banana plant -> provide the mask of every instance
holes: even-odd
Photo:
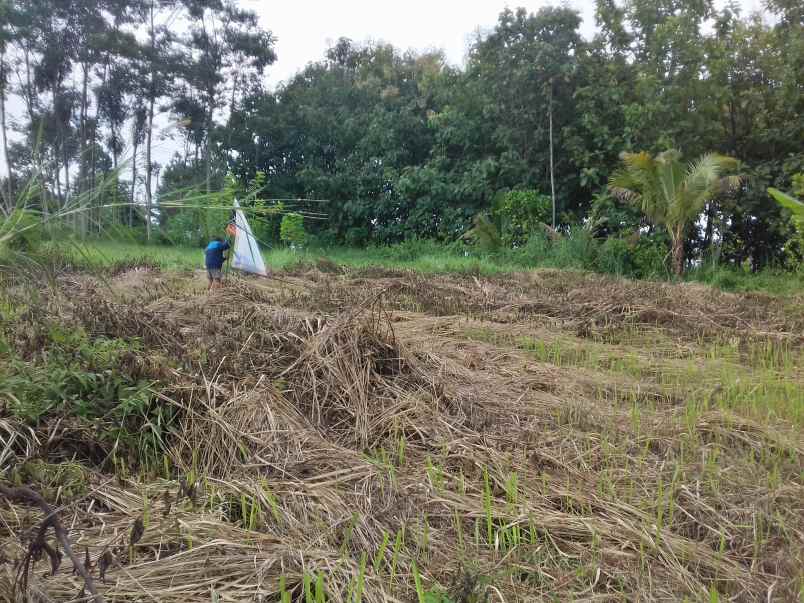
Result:
[[[767,189],[769,194],[783,207],[791,211],[793,223],[800,236],[804,237],[804,202],[794,197],[775,188],[771,187]]]

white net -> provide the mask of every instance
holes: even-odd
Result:
[[[237,200],[234,201],[235,215],[235,229],[236,229],[232,263],[232,268],[251,273],[267,276],[266,267],[258,246],[257,242],[253,235],[251,228]]]

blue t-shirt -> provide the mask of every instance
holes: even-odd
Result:
[[[207,269],[221,269],[224,262],[224,251],[225,251],[231,248],[228,242],[211,241],[205,250],[205,263]]]

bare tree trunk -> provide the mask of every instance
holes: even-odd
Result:
[[[152,50],[149,95],[149,103],[146,138],[146,209],[145,213],[146,229],[146,242],[150,243],[151,229],[151,217],[152,195],[151,185],[152,171],[152,141],[153,121],[155,98],[155,58],[153,54],[155,50],[154,0],[150,4],[150,26],[151,52]]]
[[[239,79],[236,71],[233,75],[232,90],[230,105],[230,115],[234,114],[236,107],[236,95],[237,87]]]
[[[115,224],[118,225],[122,224],[122,209],[118,206],[119,202],[118,196],[119,182],[118,160],[117,145],[117,136],[112,125],[112,134],[111,134],[113,142],[112,154],[113,166],[113,184],[114,188],[113,193],[113,206],[112,214]]]
[[[82,66],[82,88],[79,131],[79,167],[77,187],[78,199],[82,199],[82,193],[85,192],[87,176],[88,171],[86,166],[87,156],[86,142],[87,134],[88,102],[88,73],[89,67],[85,62]],[[90,193],[88,206],[80,211],[81,234],[83,238],[88,234],[89,224],[89,219],[93,210],[92,205],[92,198]]]
[[[133,216],[135,200],[135,195],[137,175],[137,154],[138,146],[136,138],[136,132],[134,132],[133,137],[132,171],[131,190],[131,196],[128,215],[128,223],[129,227],[133,227]]]
[[[556,200],[555,191],[554,168],[553,132],[553,102],[552,81],[550,82],[549,101],[549,106],[548,110],[549,116],[549,142],[550,164],[550,178],[551,186],[552,208],[552,227],[555,231],[556,225]]]
[[[152,137],[153,123],[154,101],[153,96],[149,100],[148,122],[146,136],[146,173],[145,177],[146,207],[145,215],[146,225],[146,242],[150,242],[151,220],[152,194],[151,185],[152,187]]]
[[[82,89],[79,132],[79,154],[80,152],[78,189],[79,195],[84,189],[86,174],[85,161],[86,163],[86,136],[88,105],[88,65],[82,63]]]
[[[91,127],[91,135],[92,144],[90,152],[91,180],[90,178],[91,195],[95,200],[95,205],[97,205],[97,232],[99,236],[102,233],[103,217],[102,199],[98,199],[96,190],[97,188],[97,158],[96,153],[100,105],[97,95],[96,100],[95,113]],[[108,56],[105,62],[101,82],[101,86],[105,86],[108,72]]]
[[[30,61],[30,51],[28,47],[24,46],[22,48],[25,66],[25,72],[26,78],[24,87],[25,93],[23,94],[29,119],[32,125],[35,123],[32,73],[32,69]],[[42,191],[43,215],[47,218],[47,205],[44,175],[44,169],[41,160],[41,155],[39,147],[40,142],[37,139],[32,150],[32,157],[34,165],[36,169],[36,178],[42,184]]]
[[[210,105],[207,111],[206,138],[205,136],[205,164],[206,186],[206,190],[207,194],[211,193],[211,176],[210,153],[210,142],[212,127],[212,106]]]
[[[704,239],[702,247],[704,256],[711,251],[713,244],[714,236],[715,210],[715,205],[713,200],[706,204],[705,216],[706,214],[706,223]]]
[[[62,198],[61,181],[58,157],[55,162],[55,184],[57,197],[61,200]]]
[[[2,128],[3,144],[4,159],[8,174],[6,191],[4,191],[6,196],[6,206],[9,212],[12,210],[15,204],[13,194],[13,190],[7,138],[8,133],[6,121],[6,111],[5,107],[7,74],[5,59],[5,50],[0,57],[0,84],[3,88],[0,91],[0,128]]]
[[[69,198],[70,190],[70,179],[69,172],[70,164],[66,149],[63,152],[63,163],[65,171],[65,195]]]

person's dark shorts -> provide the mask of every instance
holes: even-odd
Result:
[[[215,268],[208,268],[207,270],[209,281],[222,281],[222,273],[221,269]]]

